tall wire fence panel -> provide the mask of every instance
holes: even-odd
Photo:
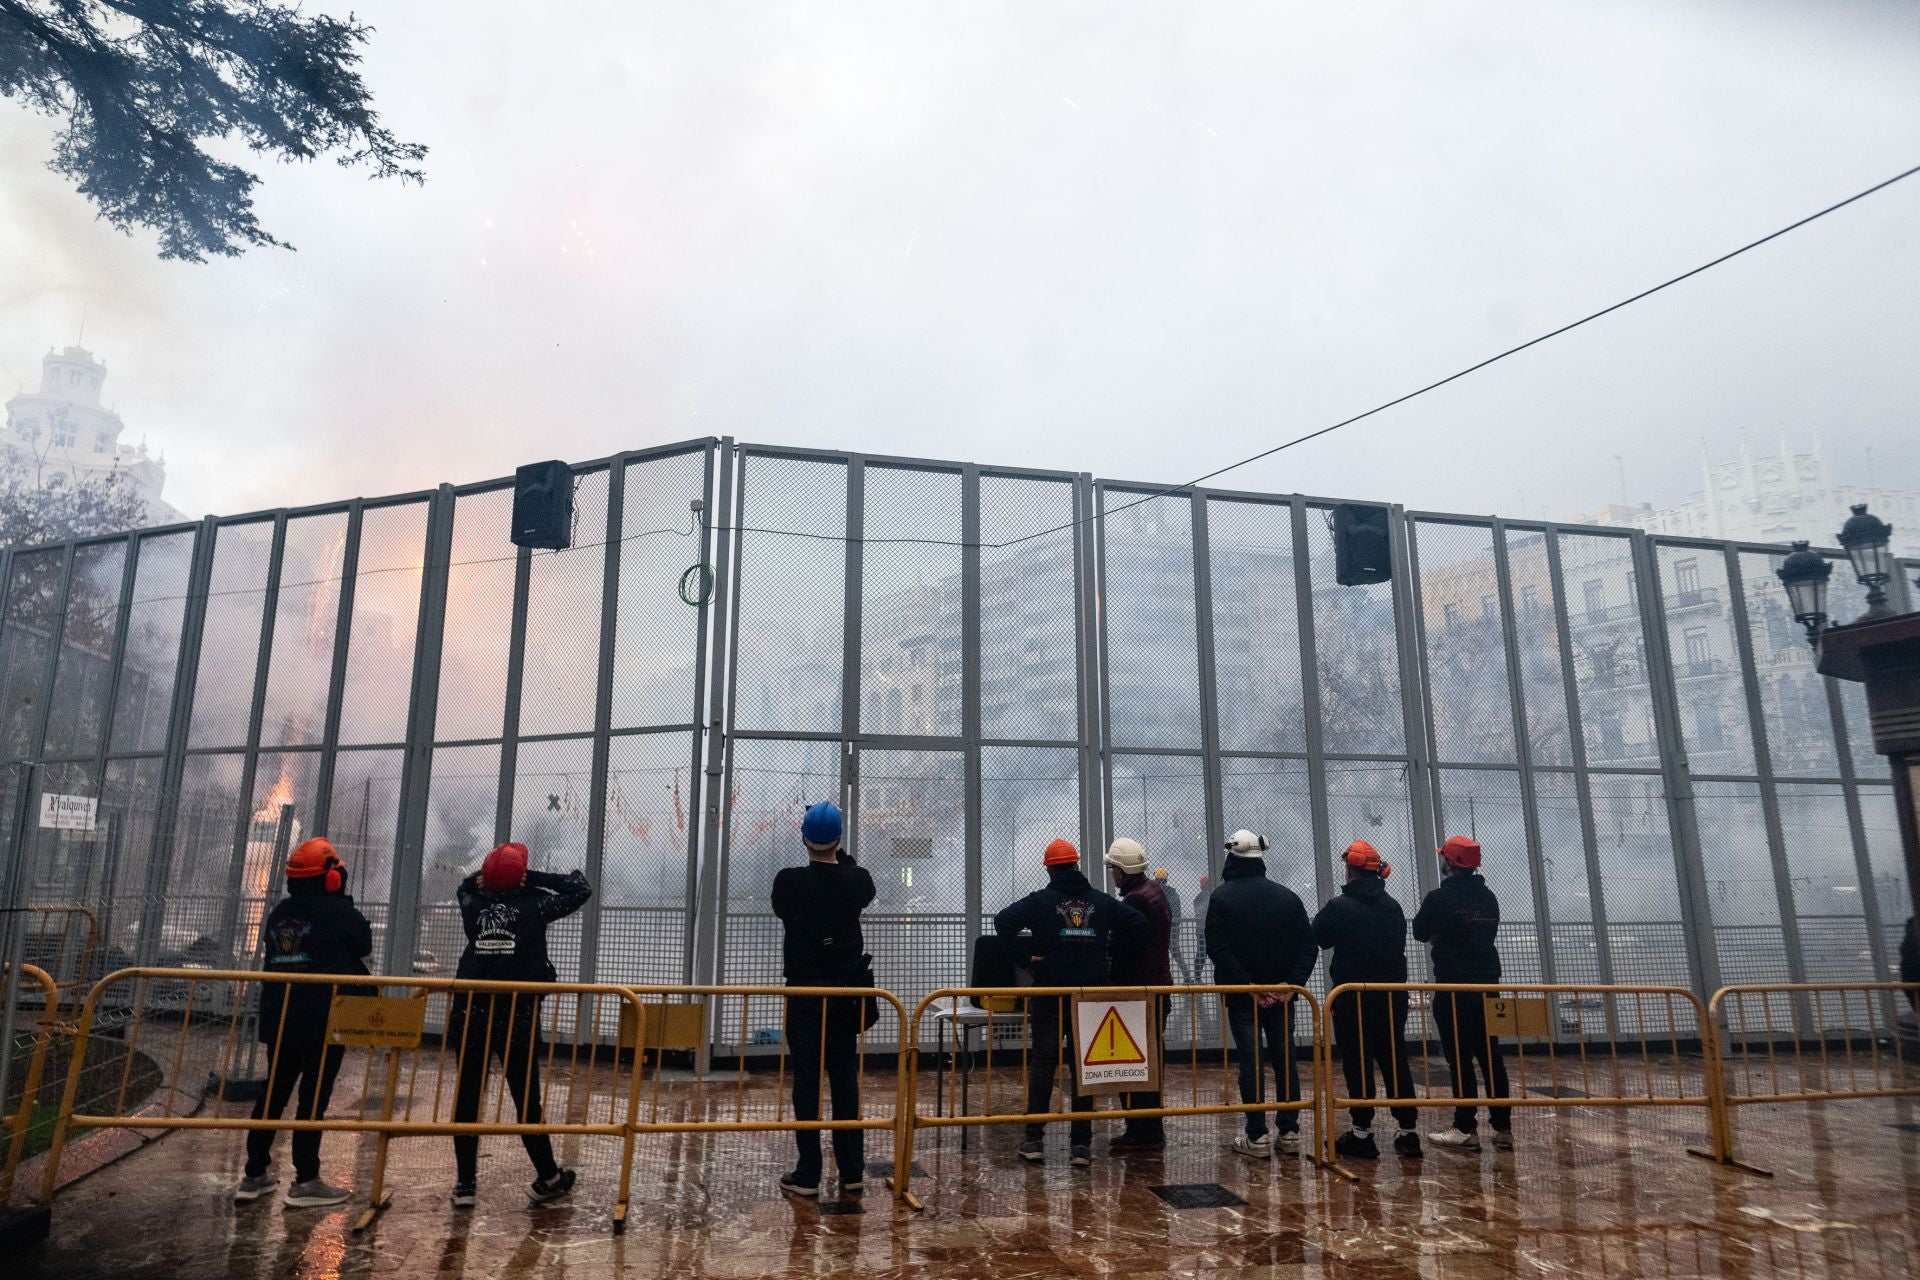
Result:
[[[1045,882],[1041,851],[1056,836],[1075,841],[1091,880],[1114,837],[1140,840],[1171,907],[1175,977],[1210,980],[1203,923],[1234,829],[1268,836],[1267,870],[1315,909],[1340,890],[1339,850],[1365,838],[1396,868],[1388,887],[1410,917],[1440,879],[1433,849],[1450,832],[1483,842],[1508,982],[1680,985],[1876,980],[1890,975],[1909,900],[1886,769],[1872,752],[1859,686],[1823,679],[1773,577],[1784,548],[1390,508],[1394,579],[1361,587],[1336,581],[1330,498],[1161,487],[1074,474],[703,440],[619,455],[577,467],[571,547],[536,553],[509,542],[512,483],[502,480],[3,551],[0,573],[0,751],[0,834],[26,906],[87,912],[89,941],[36,932],[24,956],[70,987],[126,965],[247,969],[291,849],[319,834],[339,848],[387,975],[451,975],[467,945],[453,890],[496,842],[520,840],[539,869],[588,872],[595,898],[552,934],[560,977],[574,982],[772,984],[783,976],[772,876],[803,857],[796,825],[815,801],[842,805],[850,850],[876,880],[865,932],[878,983],[907,1001],[970,980],[974,943],[1004,906]],[[772,1053],[781,1028],[757,1007],[725,1039]],[[1865,608],[1845,569],[1834,577],[1836,618]],[[1609,1014],[1572,1001],[1565,1026],[1602,1028]],[[85,820],[46,821],[50,796],[79,804]],[[1422,948],[1412,947],[1411,979],[1432,976]]]

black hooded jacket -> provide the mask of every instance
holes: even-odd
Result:
[[[1220,885],[1211,895],[1204,924],[1206,953],[1214,965],[1214,980],[1222,984],[1282,983],[1305,986],[1319,958],[1313,926],[1303,902],[1292,890],[1268,878],[1264,858],[1228,856]],[[1248,998],[1243,996],[1236,1001],[1244,1006]]]
[[[1497,945],[1500,911],[1497,898],[1479,873],[1456,872],[1443,879],[1439,887],[1427,894],[1411,925],[1415,940],[1431,943],[1433,976],[1436,982],[1495,983],[1501,979],[1501,963]]]
[[[1010,940],[1025,930],[1031,933],[1030,954],[1037,958],[1033,969],[1036,986],[1084,986],[1110,983],[1113,970],[1131,964],[1148,942],[1148,922],[1140,912],[1092,886],[1076,865],[1049,867],[1047,886],[1009,905],[994,918],[997,935]]]
[[[564,876],[529,869],[520,888],[497,895],[481,888],[478,872],[462,881],[456,893],[468,942],[456,969],[457,978],[497,981],[553,982],[557,975],[546,948],[546,926],[580,909],[591,898],[592,889],[579,870]]]
[[[1382,876],[1364,875],[1349,882],[1321,910],[1313,922],[1314,935],[1320,947],[1332,949],[1328,977],[1333,986],[1351,982],[1405,983],[1408,971],[1405,951],[1407,926],[1400,903],[1386,892]]]
[[[802,986],[834,986],[865,985],[864,943],[859,913],[875,898],[876,890],[870,873],[843,850],[833,864],[809,860],[805,865],[784,868],[775,876],[771,893],[771,908],[784,925],[783,966],[786,982]]]
[[[288,879],[288,896],[273,908],[262,927],[263,971],[268,974],[298,973],[368,975],[366,960],[374,948],[370,924],[346,893],[328,893],[322,876]],[[259,1034],[264,1043],[318,1042],[324,1034],[336,988],[322,984],[285,984],[261,983]],[[339,994],[366,994],[366,986],[339,987]]]

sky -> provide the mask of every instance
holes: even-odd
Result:
[[[431,149],[424,188],[377,182],[328,162],[267,168],[257,204],[266,229],[297,246],[203,264],[160,262],[150,233],[119,234],[45,165],[54,126],[0,102],[0,397],[37,384],[39,356],[78,337],[109,363],[108,400],[169,464],[168,499],[191,513],[228,513],[489,478],[541,457],[585,459],[698,435],[1082,471],[1174,484],[1385,401],[1732,249],[1920,161],[1920,6],[1891,2],[1312,4],[571,3],[531,19],[524,4],[356,0],[355,12],[376,27],[363,68],[387,124]],[[1622,497],[1666,503],[1698,487],[1698,454],[1821,437],[1843,480],[1920,488],[1912,444],[1920,387],[1920,176],[1701,277],[1390,412],[1220,479],[1227,487],[1395,501],[1430,510],[1564,517]]]

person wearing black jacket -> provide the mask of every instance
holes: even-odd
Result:
[[[1225,844],[1228,855],[1219,889],[1212,894],[1205,923],[1205,948],[1214,965],[1214,981],[1224,985],[1272,984],[1304,987],[1317,963],[1318,951],[1311,920],[1298,895],[1268,878],[1264,854],[1269,847],[1266,838],[1241,829]],[[1225,995],[1225,1009],[1238,1063],[1240,1100],[1246,1105],[1265,1101],[1262,1056],[1275,1073],[1277,1091],[1284,1102],[1297,1103],[1301,1098],[1291,1025],[1292,995],[1275,993]],[[1231,1144],[1234,1152],[1256,1159],[1270,1159],[1274,1148],[1264,1111],[1244,1112],[1244,1132]],[[1299,1112],[1290,1110],[1274,1115],[1281,1151],[1299,1153]]]
[[[591,898],[591,887],[578,869],[565,876],[529,870],[526,846],[507,842],[488,853],[479,870],[461,882],[456,895],[468,941],[455,974],[460,979],[547,984],[558,977],[545,946],[548,925],[577,911]],[[459,993],[449,1005],[447,1036],[459,1043],[454,1118],[457,1124],[476,1121],[492,1058],[499,1057],[520,1123],[538,1124],[542,1118],[538,995]],[[521,1139],[537,1175],[528,1192],[529,1203],[541,1204],[563,1198],[575,1184],[575,1172],[558,1166],[548,1134],[527,1132]],[[472,1208],[476,1201],[478,1136],[455,1135],[456,1181],[451,1197],[454,1208]]]
[[[293,850],[285,869],[288,895],[271,910],[262,927],[263,971],[268,974],[369,974],[365,961],[373,949],[371,927],[347,893],[347,869],[329,840],[314,837]],[[333,994],[353,994],[357,989],[328,984],[261,983],[258,1033],[268,1052],[268,1081],[252,1110],[252,1119],[279,1118],[298,1085],[296,1120],[323,1120],[343,1057],[343,1047],[326,1043]],[[320,1177],[321,1130],[295,1130],[291,1142],[295,1179],[285,1200],[290,1207],[324,1206],[344,1202],[350,1192],[327,1184]],[[241,1203],[257,1200],[277,1183],[268,1173],[275,1129],[252,1129],[247,1133],[245,1171],[234,1200]]]
[[[1405,983],[1408,975],[1405,951],[1407,926],[1403,910],[1383,887],[1391,868],[1369,842],[1355,839],[1342,855],[1347,878],[1341,892],[1323,907],[1312,923],[1319,947],[1332,950],[1328,979],[1334,987],[1347,983]],[[1350,1099],[1374,1098],[1374,1072],[1380,1072],[1390,1097],[1411,1097],[1414,1089],[1404,1033],[1409,1004],[1405,993],[1367,992],[1330,1001],[1329,1013]],[[1374,1107],[1353,1106],[1351,1131],[1336,1139],[1335,1153],[1358,1159],[1376,1159],[1379,1151],[1371,1130]],[[1400,1128],[1393,1145],[1400,1155],[1417,1159],[1422,1154],[1415,1107],[1395,1107],[1392,1112]]]
[[[1142,845],[1128,837],[1114,839],[1104,859],[1122,902],[1140,913],[1147,922],[1146,943],[1128,963],[1113,965],[1113,982],[1121,987],[1172,986],[1170,946],[1173,914],[1162,883],[1147,876],[1147,858]],[[1164,1124],[1159,1116],[1126,1120],[1123,1132],[1109,1144],[1112,1153],[1151,1151],[1165,1147]],[[1163,1056],[1165,1027],[1172,999],[1164,993],[1155,998],[1149,1052],[1158,1060]],[[1124,1093],[1122,1103],[1128,1109],[1158,1109],[1162,1103],[1159,1091],[1139,1091]]]
[[[842,846],[842,816],[837,806],[825,801],[806,810],[800,832],[809,857],[805,865],[782,869],[772,882],[771,905],[784,927],[783,956],[785,981],[794,986],[872,987],[871,958],[865,952],[859,913],[876,897],[873,879]],[[834,1120],[860,1118],[858,1039],[863,1029],[865,1001],[858,998],[786,997],[786,1030],[792,1074],[793,1115],[797,1121],[817,1121],[820,1116],[820,1088],[823,1065],[828,1079]],[[797,1167],[779,1180],[780,1190],[805,1197],[818,1197],[822,1172],[822,1147],[819,1129],[796,1129]],[[833,1129],[833,1145],[842,1195],[864,1191],[864,1131],[856,1129]]]
[[[1501,980],[1501,965],[1497,942],[1500,914],[1498,900],[1478,871],[1482,858],[1481,845],[1468,837],[1450,836],[1439,850],[1442,879],[1440,887],[1427,894],[1411,925],[1415,940],[1430,943],[1434,981],[1441,983],[1494,984]],[[1497,1041],[1488,1033],[1483,994],[1441,993],[1435,997],[1434,1018],[1457,1098],[1470,1099],[1477,1097],[1476,1067],[1490,1099],[1509,1097],[1509,1081]],[[1456,1106],[1453,1128],[1429,1135],[1434,1145],[1455,1150],[1478,1150],[1476,1107]],[[1488,1107],[1495,1147],[1511,1150],[1511,1107]]]
[[[995,933],[1008,940],[1025,933],[1034,965],[1034,985],[1044,987],[1099,986],[1110,982],[1114,965],[1130,965],[1147,943],[1148,924],[1139,912],[1092,886],[1080,869],[1078,850],[1065,839],[1054,839],[1043,854],[1049,885],[1014,902],[995,916]],[[1054,1082],[1064,1035],[1069,1053],[1073,1050],[1067,997],[1036,997],[1028,999],[1031,1046],[1028,1061],[1028,1112],[1037,1114],[1051,1111]],[[1071,1162],[1077,1168],[1091,1165],[1092,1120],[1075,1119],[1070,1128]],[[1030,1163],[1044,1163],[1044,1124],[1029,1124],[1018,1154]],[[1069,1063],[1070,1110],[1091,1113],[1092,1098],[1078,1093]]]

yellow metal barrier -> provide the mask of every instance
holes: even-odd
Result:
[[[54,980],[46,971],[33,964],[22,964],[21,977],[39,985],[45,993],[46,1003],[38,1028],[34,1032],[34,1044],[24,1076],[19,1108],[12,1115],[0,1117],[0,1124],[9,1134],[4,1167],[0,1171],[0,1206],[10,1201],[17,1167],[29,1138],[46,1055],[56,1025],[58,997]],[[12,1045],[0,1045],[0,1052],[12,1052]]]
[[[800,1121],[786,1112],[788,997],[873,998],[905,1026],[905,1009],[891,992],[842,988],[677,986],[633,988],[606,984],[477,982],[445,978],[266,974],[234,971],[127,969],[101,979],[87,995],[46,1173],[47,1195],[57,1185],[60,1158],[72,1128],[336,1131],[377,1135],[369,1205],[355,1229],[363,1229],[388,1202],[388,1147],[393,1136],[576,1135],[621,1138],[615,1230],[622,1229],[628,1207],[634,1139],[643,1133],[869,1129],[892,1131],[897,1165],[901,1148],[898,1084],[885,1090],[880,1114]],[[235,1100],[231,1076],[244,1057],[250,988],[328,988],[324,1043],[342,1054],[341,1079],[357,1102],[321,1117],[219,1114]],[[764,1042],[776,1048],[774,1099],[764,1098],[764,1072],[749,1073],[750,1053],[741,1051],[730,1083],[705,1069],[708,1018],[718,1037],[737,1002],[741,1048]],[[259,1035],[267,1045],[265,1095],[286,1100],[294,1068],[281,1067],[291,998],[280,999],[278,1016],[260,1018]],[[696,1069],[691,1085],[667,1083],[667,1053],[689,1050]],[[110,1029],[123,1052],[111,1062],[89,1064],[88,1047]],[[520,1097],[539,1099],[540,1119],[520,1119]],[[210,1083],[198,1099],[186,1084],[204,1071]],[[857,1037],[858,1067],[863,1067],[871,1031]],[[814,1067],[826,1078],[825,1034]],[[778,1001],[778,1015],[766,1016],[767,1000]]]
[[[1530,984],[1354,983],[1335,987],[1325,998],[1326,1022],[1333,1034],[1320,1040],[1321,1074],[1326,1083],[1324,1157],[1334,1164],[1335,1110],[1357,1107],[1385,1109],[1497,1107],[1677,1107],[1701,1109],[1713,1142],[1712,1157],[1730,1163],[1712,1023],[1700,998],[1681,987]],[[1384,1023],[1411,1020],[1401,1037],[1407,1056],[1377,1062],[1384,1089],[1372,1097],[1335,1086],[1335,1057],[1371,1039],[1391,1038]],[[1457,1088],[1451,1064],[1475,1058],[1508,1076],[1506,1096],[1492,1100],[1466,1076],[1471,1093]],[[1435,1026],[1439,1000],[1453,999],[1447,1037]],[[1426,1046],[1439,1044],[1449,1067],[1436,1079]],[[1374,1088],[1372,1065],[1348,1075]],[[1699,1066],[1693,1067],[1682,1046],[1699,1046]],[[1412,1051],[1420,1050],[1422,1069],[1416,1073],[1410,1062]],[[1502,1043],[1511,1041],[1516,1053],[1502,1054]]]
[[[1907,1046],[1899,1016],[1902,1009],[1920,1009],[1920,984],[1863,982],[1859,983],[1754,984],[1725,986],[1713,994],[1708,1009],[1719,1030],[1726,1155],[1731,1163],[1734,1109],[1750,1105],[1920,1096],[1920,1056]]]
[[[662,1098],[664,1054],[656,1055],[651,1087],[642,1081],[643,1106],[637,1109],[630,1127],[636,1133],[671,1132],[738,1133],[788,1131],[889,1130],[892,1134],[893,1175],[888,1182],[896,1200],[910,1200],[900,1118],[907,1113],[904,1069],[897,1071],[895,1085],[880,1096],[891,1096],[893,1115],[864,1115],[855,1118],[800,1120],[787,1112],[792,1068],[789,1047],[796,1033],[819,1038],[814,1078],[824,1086],[829,1074],[827,1061],[828,1001],[877,1002],[881,1021],[855,1035],[856,1078],[864,1078],[872,1043],[884,1043],[883,1025],[890,1009],[897,1029],[908,1026],[906,1011],[897,995],[879,988],[683,985],[631,988],[647,1010],[672,1010],[688,1006],[652,1002],[700,1000],[707,1006],[705,1036],[698,1021],[688,1021],[683,1034],[660,1047],[650,1042],[643,1047],[698,1051],[704,1043],[730,1049],[735,1065],[729,1077],[709,1072],[702,1055],[695,1057],[696,1072],[689,1098]],[[819,1025],[801,1029],[789,1023],[790,998],[820,999]],[[771,1049],[773,1085],[770,1101],[758,1083],[768,1072],[753,1072],[754,1049]],[[670,1013],[649,1015],[648,1027],[673,1028]],[[776,1012],[765,1011],[775,1001]]]
[[[601,984],[476,982],[451,979],[281,975],[236,971],[129,969],[107,975],[91,988],[84,1003],[45,1177],[45,1195],[52,1196],[66,1141],[72,1128],[306,1130],[376,1133],[378,1139],[368,1208],[358,1225],[361,1229],[391,1201],[386,1186],[388,1144],[394,1136],[595,1135],[623,1140],[615,1224],[624,1222],[642,1054],[622,1069],[616,1035],[622,1005],[641,1017],[638,998],[626,988]],[[327,987],[331,1000],[321,1043],[325,1053],[341,1052],[340,1079],[359,1086],[358,1100],[338,1115],[282,1118],[217,1114],[231,1102],[233,1070],[243,1060],[248,988],[282,987],[279,1017],[261,1020],[260,1037],[269,1047],[263,1095],[289,1102],[295,1065],[281,1062],[291,999],[298,988]],[[504,1119],[507,1094],[540,1100],[540,1120]],[[122,1048],[117,1061],[89,1062],[89,1046],[110,1030]],[[187,1082],[204,1071],[209,1083],[197,1099]],[[190,1114],[207,1104],[216,1114]],[[345,1070],[350,1056],[360,1070]]]
[[[1316,1113],[1325,1090],[1316,1052],[1309,1046],[1290,1059],[1285,1069],[1309,1068],[1309,1086],[1298,1100],[1276,1099],[1250,1103],[1237,1101],[1237,1067],[1229,1064],[1224,1047],[1231,1045],[1225,996],[1278,997],[1290,1002],[1286,1032],[1290,1045],[1304,1009],[1313,1045],[1323,1039],[1322,1008],[1311,992],[1298,986],[1214,985],[1198,986],[947,988],[931,992],[916,1005],[903,1056],[901,1120],[904,1158],[896,1161],[896,1170],[910,1170],[916,1130],[957,1126],[964,1136],[968,1128],[999,1124],[1041,1124],[1097,1118],[1103,1120],[1263,1112]],[[1172,1087],[1163,1074],[1158,1091],[1134,1085],[1127,1092],[1159,1092],[1162,1105],[1152,1108],[1123,1106],[1089,1112],[1027,1110],[1023,1095],[1015,1093],[1015,1110],[995,1110],[993,1058],[995,1024],[1009,1022],[1019,1027],[1020,1081],[1013,1087],[1023,1091],[1032,1065],[1032,1000],[1146,1000],[1163,1069],[1184,1051],[1189,1069],[1185,1104],[1170,1102]],[[918,1106],[926,1025],[930,1016],[938,1025],[934,1050],[957,1062],[972,1022],[986,1027],[984,1111],[968,1110],[966,1084],[971,1069],[964,1067],[958,1114],[947,1113],[945,1088],[937,1089],[934,1110],[927,1114]],[[1218,1020],[1220,1053],[1218,1100],[1201,1098],[1201,1024]],[[1062,1011],[1061,1024],[1068,1028],[1046,1051],[1054,1056],[1055,1080],[1069,1094],[1075,1092],[1076,1064],[1064,1059],[1064,1045],[1072,1038],[1068,1012]],[[1266,1072],[1272,1064],[1261,1060],[1262,1037],[1254,1036],[1255,1074],[1266,1097]],[[1184,1047],[1165,1032],[1177,1024],[1186,1030]],[[980,1011],[957,1016],[963,1002],[978,999]],[[1183,1018],[1176,1002],[1187,1001]]]

